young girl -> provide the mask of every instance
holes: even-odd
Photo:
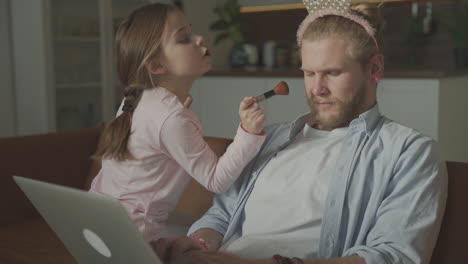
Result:
[[[191,100],[189,92],[193,82],[211,68],[210,53],[202,37],[193,33],[189,22],[184,14],[175,7],[159,3],[145,6],[136,10],[120,25],[116,34],[116,52],[118,76],[125,89],[124,94],[125,98],[116,118],[106,127],[101,140],[101,144],[96,156],[102,160],[102,169],[94,180],[90,190],[118,199],[136,224],[146,240],[157,240],[161,236],[169,212],[173,210],[192,177],[210,191],[218,193],[227,189],[238,177],[245,166],[256,154],[265,138],[263,129],[265,118],[263,111],[253,97],[246,97],[240,104],[239,111],[241,122],[233,142],[222,157],[218,158],[203,139],[201,124],[195,114],[185,106]]]

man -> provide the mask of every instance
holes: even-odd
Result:
[[[189,235],[209,250],[194,251],[185,239],[159,241],[158,254],[167,257],[169,248],[173,249],[170,263],[304,263],[308,264],[357,263],[378,264],[389,263],[428,263],[437,238],[445,205],[447,180],[434,140],[384,117],[379,113],[376,98],[377,84],[383,72],[385,62],[379,46],[381,29],[375,6],[361,4],[353,7],[337,3],[330,9],[334,1],[304,0],[310,14],[303,22],[298,32],[307,99],[312,112],[292,122],[270,127],[267,131],[267,138],[259,154],[245,169],[236,184],[225,193],[215,197],[213,207],[190,228]]]

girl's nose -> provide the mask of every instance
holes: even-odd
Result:
[[[203,37],[204,36],[198,35],[196,35],[196,44],[202,46],[206,45],[205,44],[205,41]]]

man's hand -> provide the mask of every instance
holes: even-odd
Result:
[[[186,253],[191,251],[195,251],[204,250],[204,249],[199,243],[188,237],[180,237],[178,238],[162,238],[156,241],[151,241],[150,244],[160,259],[165,263],[170,263],[175,257],[180,256]]]
[[[265,115],[259,104],[254,97],[245,97],[241,102],[239,108],[239,113],[242,124],[244,129],[253,134],[258,134],[262,133],[266,119]]]

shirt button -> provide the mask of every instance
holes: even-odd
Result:
[[[330,206],[334,206],[335,204],[335,200],[334,199],[330,202]]]

